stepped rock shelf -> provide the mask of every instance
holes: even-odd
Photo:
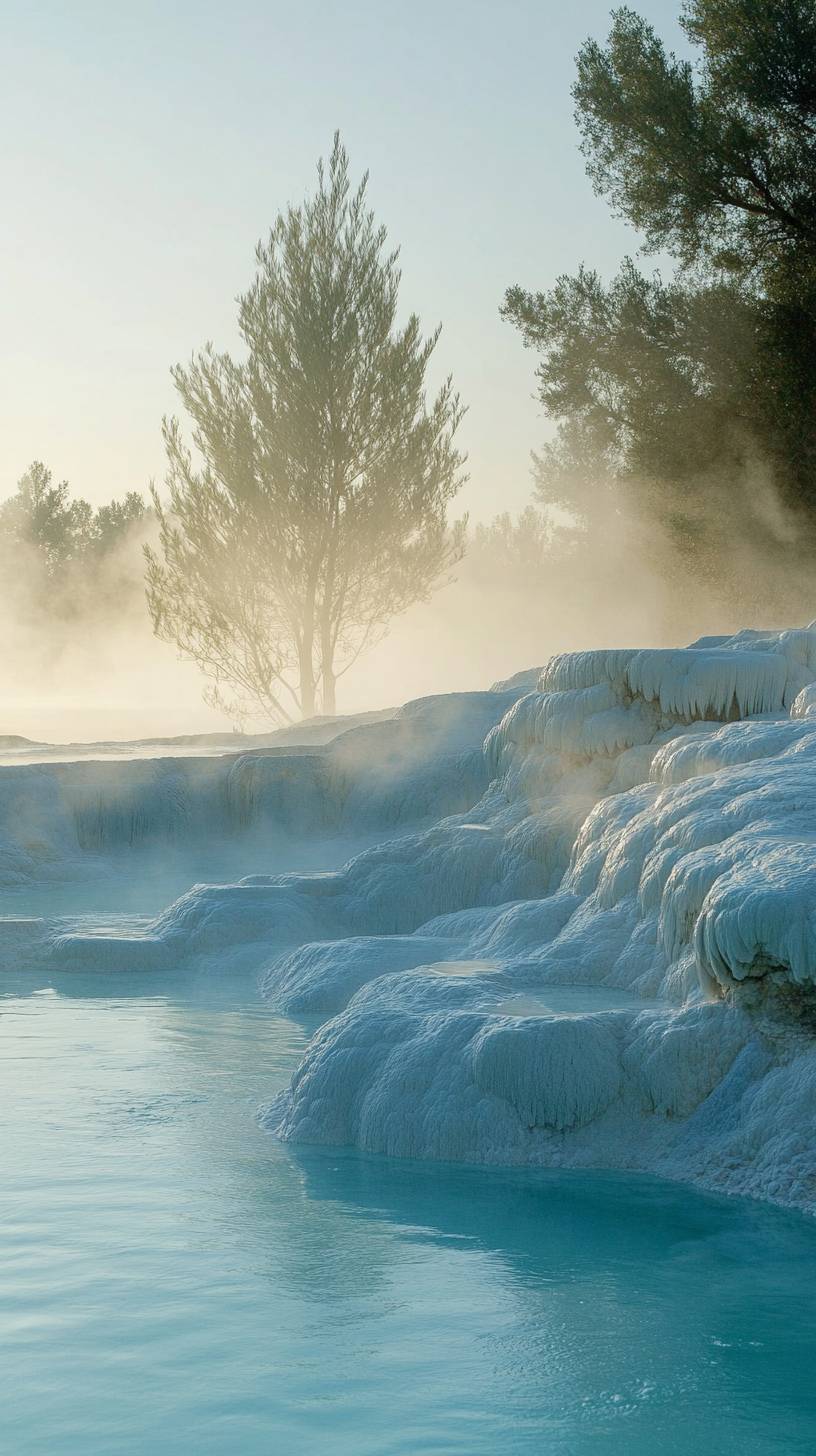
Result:
[[[555,657],[531,689],[527,673],[491,692],[427,699],[310,748],[116,764],[26,764],[0,769],[0,874],[6,887],[0,949],[5,963],[126,975],[130,969],[166,976],[256,970],[265,996],[285,1015],[322,1020],[289,1087],[262,1111],[263,1123],[279,1137],[296,1142],[352,1145],[373,1153],[485,1163],[635,1169],[815,1210],[816,1188],[816,628],[703,639],[686,649],[593,651]],[[197,884],[156,915],[30,915],[13,911],[28,887],[108,873],[200,840],[249,845],[259,871],[226,884]],[[339,870],[268,873],[268,843],[357,834],[365,846]]]

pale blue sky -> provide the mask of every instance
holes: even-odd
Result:
[[[0,5],[3,38],[1,263],[3,276],[0,495],[7,493],[34,456],[97,502],[161,475],[160,417],[175,406],[168,368],[210,337],[219,347],[236,345],[234,297],[252,277],[254,245],[279,208],[311,187],[316,159],[340,127],[356,174],[369,167],[371,202],[402,252],[404,306],[416,310],[428,328],[442,320],[439,367],[451,371],[470,411],[462,431],[473,477],[461,502],[479,518],[523,506],[529,495],[529,453],[547,433],[533,394],[535,360],[497,313],[505,287],[514,282],[541,288],[583,259],[609,273],[638,242],[592,194],[577,145],[570,93],[576,48],[588,34],[607,34],[610,0],[578,0],[570,6],[533,0],[419,0],[407,6],[374,0],[206,3],[20,3]],[[678,0],[642,0],[637,6],[676,44]]]

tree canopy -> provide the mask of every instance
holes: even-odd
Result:
[[[538,459],[539,486],[557,496],[581,491],[585,506],[587,477],[605,491],[619,486],[667,523],[677,543],[700,561],[717,555],[728,534],[744,541],[758,538],[789,553],[816,536],[816,6],[809,0],[687,0],[680,17],[692,54],[679,57],[668,50],[651,25],[627,7],[615,10],[607,43],[589,39],[579,52],[575,87],[576,117],[590,178],[615,211],[642,233],[645,251],[666,250],[675,260],[677,274],[670,282],[627,261],[609,285],[586,266],[538,294],[515,286],[505,295],[504,314],[543,357],[538,371],[540,398],[560,430]],[[781,510],[799,524],[778,529]]]
[[[651,26],[627,6],[616,10],[606,46],[590,39],[580,50],[575,88],[576,115],[591,180],[621,215],[644,233],[648,248],[668,248],[684,265],[703,261],[734,271],[754,273],[772,293],[793,262],[813,264],[816,248],[816,7],[808,0],[686,0],[680,22],[697,55],[691,60],[669,53]]]
[[[549,415],[560,422],[558,437],[536,459],[541,494],[584,513],[588,509],[587,475],[598,490],[627,482],[640,510],[659,511],[669,522],[679,544],[698,551],[702,532],[756,451],[753,399],[757,320],[753,301],[725,282],[691,290],[642,273],[627,259],[609,286],[588,268],[559,278],[549,293],[529,294],[518,288],[508,290],[503,314],[520,328],[527,344],[540,350],[539,393]]]
[[[67,479],[54,484],[52,471],[39,461],[34,461],[19,480],[16,492],[0,504],[0,546],[11,552],[16,548],[22,549],[29,567],[48,584],[49,594],[53,601],[53,587],[66,579],[71,570],[90,566],[101,557],[109,554],[122,543],[133,526],[145,518],[146,508],[142,495],[134,491],[95,510],[84,498],[72,498]],[[33,584],[29,579],[25,585],[30,590]]]
[[[335,710],[335,682],[410,603],[425,598],[461,553],[464,526],[449,526],[446,509],[464,481],[463,458],[452,443],[463,412],[449,377],[427,402],[424,381],[440,330],[423,339],[416,314],[397,322],[400,269],[366,201],[367,175],[352,191],[347,155],[337,135],[327,165],[319,164],[315,195],[281,213],[256,253],[257,276],[239,300],[238,323],[246,354],[239,362],[209,346],[173,374],[179,396],[192,422],[192,449],[186,444],[178,420],[165,421],[168,501],[154,495],[160,530],[159,551],[148,551],[147,589],[154,630],[197,661],[213,680],[209,696],[239,716],[258,712],[277,720]]]

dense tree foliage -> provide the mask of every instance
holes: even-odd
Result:
[[[580,51],[574,97],[589,172],[598,191],[609,198],[616,210],[645,234],[649,248],[668,248],[686,265],[703,260],[731,271],[755,273],[772,294],[803,266],[811,273],[816,255],[816,8],[811,0],[687,0],[680,23],[698,52],[692,60],[669,54],[651,26],[626,7],[616,10],[605,47],[590,39]]]
[[[494,589],[499,586],[524,596],[538,585],[545,585],[545,574],[552,566],[557,549],[563,557],[566,543],[565,533],[556,529],[551,518],[531,504],[515,518],[505,511],[486,523],[476,523],[468,533],[466,559],[461,573],[464,580]]]
[[[676,538],[700,559],[716,554],[726,535],[762,538],[785,553],[811,546],[816,532],[816,5],[806,0],[688,0],[680,19],[692,49],[689,59],[669,53],[651,26],[627,7],[615,11],[608,42],[587,41],[578,56],[576,115],[590,175],[598,192],[644,235],[647,250],[666,250],[677,260],[678,276],[668,283],[627,263],[608,287],[587,268],[540,294],[513,287],[505,298],[505,314],[543,354],[539,374],[541,399],[561,429],[538,463],[542,489],[566,496],[588,474],[604,486],[617,482],[668,523]]]
[[[335,680],[386,630],[391,617],[427,596],[462,550],[462,528],[447,525],[447,507],[463,482],[462,458],[452,443],[462,412],[449,378],[428,404],[424,379],[440,331],[423,340],[416,315],[397,325],[400,271],[366,202],[366,179],[352,192],[346,154],[337,137],[327,167],[319,165],[317,191],[301,205],[282,213],[257,251],[257,278],[239,301],[239,328],[247,351],[242,363],[209,348],[173,373],[180,397],[192,421],[194,454],[186,447],[177,420],[165,423],[169,502],[156,501],[161,548],[148,554],[148,601],[156,634],[174,642],[213,678],[211,697],[238,716],[255,711],[279,720],[335,709]]]
[[[6,564],[7,584],[26,594],[32,607],[48,613],[64,612],[80,595],[85,603],[93,598],[95,587],[94,575],[103,561],[110,561],[125,544],[133,529],[145,523],[147,508],[140,494],[129,491],[121,501],[114,500],[95,510],[84,498],[72,498],[68,481],[54,482],[52,473],[42,462],[34,461],[20,479],[15,493],[0,504],[0,552]],[[137,577],[119,563],[129,589]]]
[[[629,487],[639,509],[657,510],[668,523],[678,543],[699,552],[704,531],[709,537],[714,517],[726,510],[739,481],[751,481],[758,450],[756,423],[756,309],[752,299],[726,282],[693,289],[645,276],[628,259],[608,287],[597,274],[582,267],[576,275],[559,277],[550,293],[532,295],[511,288],[503,310],[521,329],[526,343],[542,352],[538,373],[540,396],[550,416],[561,422],[556,440],[536,460],[539,493],[585,514],[590,508],[588,478],[596,494],[615,483]],[[752,516],[751,499],[746,498],[741,529],[764,529],[764,516]]]

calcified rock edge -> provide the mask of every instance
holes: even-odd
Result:
[[[287,1139],[354,1144],[371,1151],[415,1157],[640,1169],[810,1208],[816,1199],[816,1015],[816,672],[816,632],[810,630],[706,640],[685,651],[606,651],[556,657],[541,673],[537,691],[521,698],[486,739],[492,786],[468,820],[450,820],[403,855],[399,870],[383,856],[382,870],[396,902],[415,901],[432,853],[438,877],[459,884],[449,896],[469,905],[421,924],[413,935],[305,946],[270,968],[264,987],[286,1007],[340,1011],[315,1038],[288,1092],[267,1111],[266,1124]],[[512,1015],[513,996],[557,983],[586,983],[625,989],[663,1002],[567,1017]],[[464,979],[422,968],[447,956],[495,962],[496,970]]]
[[[386,793],[383,770],[343,788],[343,812],[371,818],[378,794],[403,832],[361,853],[336,874],[258,877],[227,887],[197,887],[152,923],[114,927],[45,926],[40,953],[56,964],[173,966],[193,960],[219,971],[241,963],[261,969],[264,994],[287,1015],[326,1015],[287,1091],[263,1112],[265,1125],[285,1140],[352,1145],[381,1154],[494,1163],[637,1169],[813,1210],[816,1197],[816,635],[813,628],[705,639],[684,650],[613,650],[557,656],[544,668],[532,693],[522,677],[489,694],[461,695],[442,732],[436,707],[422,757],[423,704],[411,709],[410,768]],[[594,987],[596,1010],[547,1011],[554,986]],[[471,733],[494,718],[477,768],[461,721],[464,710]],[[429,824],[428,806],[450,807],[451,794],[476,798],[474,806]],[[410,828],[412,783],[427,813],[423,827]],[[339,779],[324,767],[323,801],[339,802]],[[255,759],[250,781],[267,784],[264,760]],[[404,715],[377,731],[404,733]]]

